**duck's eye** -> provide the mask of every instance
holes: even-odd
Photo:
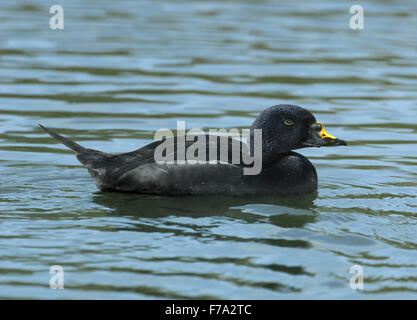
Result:
[[[286,119],[284,122],[285,125],[290,126],[294,125],[294,124],[293,120],[290,119]]]

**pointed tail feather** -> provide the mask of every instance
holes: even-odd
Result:
[[[105,163],[103,163],[110,155],[106,153],[96,150],[86,148],[67,138],[62,136],[43,126],[39,124],[40,127],[44,130],[52,137],[59,141],[69,148],[73,150],[76,154],[79,161],[88,168],[91,169],[99,168],[105,166]]]
[[[92,149],[86,148],[67,138],[62,136],[43,126],[39,124],[40,127],[44,130],[52,137],[59,141],[69,148],[75,151],[78,160],[86,167],[96,183],[99,189],[103,190],[111,188],[113,181],[111,172],[113,171],[112,167],[113,163],[111,159],[112,159],[112,155],[107,153]]]
[[[45,127],[40,124],[38,125],[52,137],[59,141],[69,148],[73,150],[78,154],[76,155],[81,154],[89,151],[88,150],[88,149],[67,138],[60,135]]]

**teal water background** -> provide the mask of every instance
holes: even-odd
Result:
[[[228,299],[417,298],[417,151],[417,5],[415,1],[361,1],[365,14],[365,29],[351,31],[349,24],[351,3],[344,1],[158,1],[61,0],[64,11],[64,30],[50,30],[50,1],[23,1],[1,0],[0,10],[0,299],[75,299],[223,298]],[[269,201],[222,197],[163,197],[99,192],[91,178],[72,153],[45,134],[36,124],[41,123],[89,147],[110,152],[132,151],[152,141],[154,132],[161,128],[175,129],[177,119],[186,121],[187,128],[248,128],[261,110],[279,103],[290,103],[304,106],[326,125],[328,132],[349,141],[349,147],[300,150],[315,164],[319,177],[318,196],[312,202],[299,197]],[[64,268],[65,290],[49,289],[51,265],[60,265]],[[364,271],[364,290],[352,290],[349,285],[352,265],[360,265]]]

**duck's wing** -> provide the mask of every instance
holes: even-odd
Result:
[[[135,151],[118,155],[116,157],[122,165],[117,167],[113,172],[112,178],[115,183],[123,177],[126,177],[130,171],[135,170],[141,166],[155,164],[157,165],[164,170],[176,170],[175,164],[181,165],[178,169],[183,170],[188,167],[194,166],[191,161],[185,161],[184,156],[191,152],[198,161],[199,171],[203,170],[202,167],[205,163],[210,163],[210,165],[217,164],[242,168],[243,166],[242,154],[247,151],[247,147],[245,143],[226,136],[200,135],[195,137],[194,141],[187,141],[182,137],[169,138],[161,141],[156,141],[145,146]],[[158,147],[162,147],[162,143],[165,146],[159,150],[164,150],[164,158],[167,161],[155,161],[155,155]],[[196,141],[203,143],[197,148]],[[155,170],[158,166],[154,166]],[[199,153],[202,156],[198,157]]]
[[[243,143],[224,136],[217,141],[213,136],[204,135],[200,142],[205,138],[206,143],[199,149],[194,145],[195,141],[178,141],[181,137],[168,140],[154,142],[136,151],[118,156],[124,159],[125,165],[118,168],[112,175],[113,182],[111,189],[122,191],[156,194],[172,195],[189,194],[211,194],[234,193],[243,180],[243,168],[240,149],[236,146],[242,147]],[[156,148],[166,146],[164,157],[167,161],[155,161],[155,153],[160,152]],[[200,151],[204,157],[192,162],[184,160],[183,155],[192,153],[196,159]]]
[[[242,155],[247,152],[247,145],[241,141],[225,136],[224,137],[212,135],[197,135],[193,141],[181,140],[184,137],[178,137],[170,138],[159,141],[155,141],[135,151],[121,154],[117,156],[132,167],[137,165],[156,162],[156,153],[160,153],[163,149],[163,158],[161,162],[175,162],[183,160],[189,160],[188,154],[193,153],[200,162],[207,161],[219,161],[230,164],[243,163],[242,159]],[[198,140],[200,144],[195,144]]]

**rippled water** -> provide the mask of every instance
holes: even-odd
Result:
[[[297,1],[292,4],[282,1],[98,1],[64,0],[65,30],[49,30],[49,1],[25,1],[1,0],[0,17],[0,298],[252,298],[416,298],[417,286],[417,181],[416,177],[417,107],[417,7],[415,1],[361,1],[365,11],[365,30],[349,29],[349,2]],[[152,141],[155,129],[176,127],[176,120],[185,120],[188,128],[247,128],[261,110],[278,103],[293,103],[306,107],[325,123],[329,132],[350,142],[349,147],[300,150],[316,165],[320,179],[317,199],[296,198],[255,200],[221,197],[163,197],[99,192],[91,178],[72,153],[45,134],[36,124],[41,123],[90,147],[111,152],[131,151]],[[49,267],[60,264],[64,269],[65,290],[50,290]],[[349,288],[352,265],[361,265],[364,271],[364,289],[355,291]]]

